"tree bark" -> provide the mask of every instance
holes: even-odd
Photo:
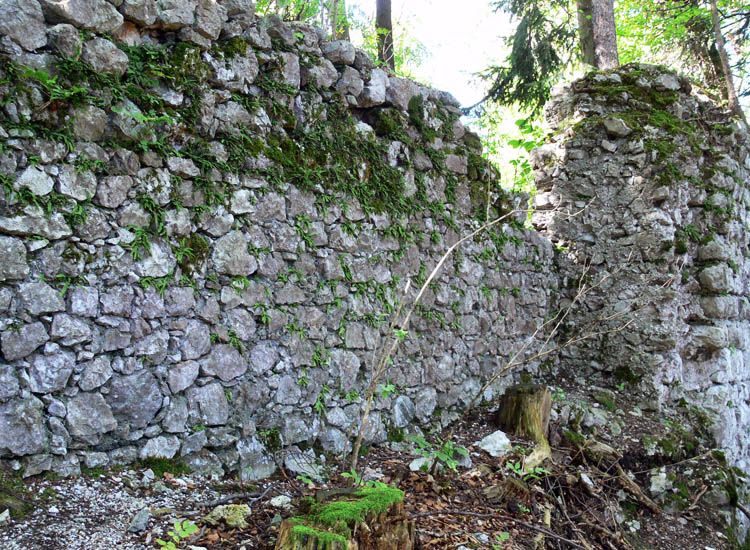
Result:
[[[728,106],[733,115],[740,117],[743,121],[747,122],[743,111],[739,103],[734,85],[730,66],[729,65],[724,39],[721,31],[721,27],[716,0],[710,0],[710,4],[714,29],[716,45],[720,56],[722,68],[724,75],[728,101]]]
[[[577,0],[577,5],[580,43],[584,62],[600,70],[611,69],[619,66],[619,59],[617,51],[617,47],[613,0]]]
[[[332,0],[332,5],[330,11],[331,27],[332,31],[331,33],[334,39],[350,41],[349,27],[347,17],[346,4],[346,0]]]
[[[392,71],[395,71],[395,62],[391,7],[391,0],[377,0],[376,5],[376,29],[378,36],[378,59]]]
[[[501,429],[531,438],[537,443],[537,448],[525,459],[524,468],[528,471],[536,467],[551,455],[550,445],[547,439],[551,406],[551,396],[549,390],[544,385],[517,385],[507,389],[500,401],[500,407],[497,414],[496,421]]]

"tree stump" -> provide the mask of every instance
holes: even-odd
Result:
[[[301,515],[282,521],[275,550],[414,550],[414,522],[409,520],[403,505],[403,491],[389,487],[319,491],[315,499],[304,500],[299,507]]]
[[[524,467],[527,471],[537,466],[546,459],[550,457],[550,447],[547,438],[549,430],[549,422],[551,407],[551,395],[546,386],[526,384],[509,387],[500,399],[500,406],[496,418],[496,424],[503,430],[519,435],[529,437],[537,443],[537,447],[533,453],[526,458]]]

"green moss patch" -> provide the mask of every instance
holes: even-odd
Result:
[[[308,510],[306,515],[297,517],[292,520],[295,524],[292,530],[292,535],[299,540],[304,540],[310,537],[315,537],[322,548],[330,548],[333,543],[343,544],[345,549],[346,542],[356,524],[362,522],[386,512],[392,505],[403,501],[404,491],[381,484],[375,487],[365,487],[331,502],[321,503],[308,499],[301,504],[300,508]]]

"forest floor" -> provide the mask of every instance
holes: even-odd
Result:
[[[410,464],[418,455],[408,440],[370,448],[359,464],[366,477],[403,489],[405,507],[416,526],[417,549],[494,550],[536,549],[629,550],[736,550],[723,508],[729,503],[731,470],[722,465],[721,455],[702,445],[699,432],[688,428],[686,417],[667,419],[651,417],[629,402],[627,392],[582,392],[557,381],[555,411],[550,429],[552,457],[540,470],[524,473],[520,467],[534,445],[526,439],[511,437],[512,448],[506,455],[494,458],[474,444],[495,430],[492,413],[485,407],[454,425],[453,442],[468,449],[471,465],[461,456],[462,466],[449,459],[437,461],[443,469],[411,471]],[[184,473],[144,469],[114,469],[62,480],[43,476],[24,480],[26,499],[34,499],[30,514],[0,527],[0,548],[7,550],[133,550],[160,548],[175,520],[190,520],[200,528],[194,533],[178,539],[177,547],[192,550],[274,550],[280,522],[296,513],[287,502],[326,488],[346,486],[349,480],[340,474],[349,469],[341,459],[328,459],[326,482],[306,482],[280,469],[271,479],[248,484],[229,478],[214,480]],[[251,510],[243,528],[205,523],[201,520],[219,504],[248,504]],[[451,428],[424,436],[435,452]],[[139,510],[143,509],[143,531],[127,532]]]

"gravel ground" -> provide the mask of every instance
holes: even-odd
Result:
[[[210,480],[194,476],[155,481],[152,470],[136,471],[129,470],[95,477],[84,476],[58,480],[41,479],[30,482],[30,490],[41,495],[46,491],[51,497],[40,503],[31,515],[0,528],[0,549],[7,550],[139,550],[152,549],[157,545],[151,540],[163,535],[175,518],[197,517],[199,512],[191,513],[199,503],[214,499],[218,494],[209,487]],[[145,508],[150,512],[146,534],[128,532],[131,522],[139,510]]]

